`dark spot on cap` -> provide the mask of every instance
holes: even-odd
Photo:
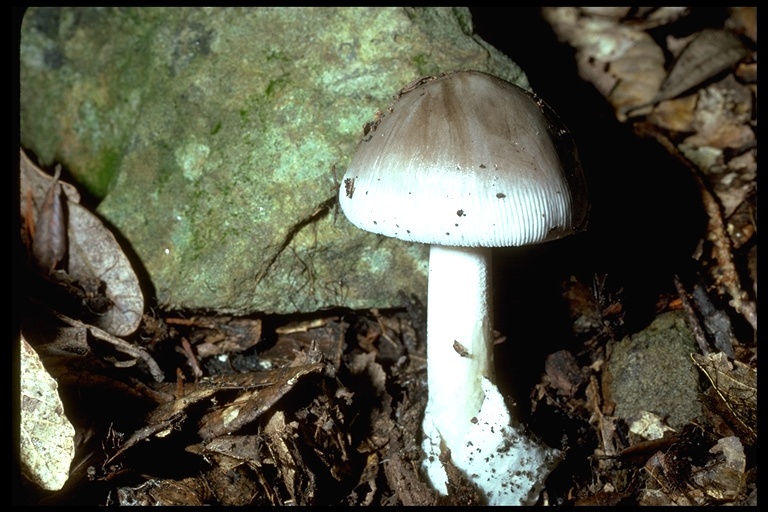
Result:
[[[507,196],[503,193],[498,193],[497,192],[496,197],[501,199],[506,197]]]
[[[464,216],[464,212],[463,209],[460,209],[456,211],[457,215],[457,216],[461,217]]]

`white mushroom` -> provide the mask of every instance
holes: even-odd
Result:
[[[527,504],[533,502],[557,459],[557,451],[533,441],[512,418],[494,382],[491,287],[491,247],[516,246],[554,240],[584,228],[588,210],[585,181],[572,139],[555,114],[539,99],[520,88],[488,74],[472,71],[460,71],[420,80],[402,90],[388,110],[368,126],[343,179],[338,201],[347,218],[360,229],[405,240],[430,244],[427,315],[428,401],[423,424],[426,473],[436,490],[447,495],[447,476],[440,458],[441,448],[450,448],[451,460],[483,493],[489,504]]]

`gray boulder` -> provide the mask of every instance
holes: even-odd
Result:
[[[527,88],[527,78],[515,64],[473,33],[471,17],[467,8],[31,8],[24,17],[20,50],[20,129],[22,145],[46,165],[61,162],[82,187],[100,201],[97,211],[126,241],[147,272],[159,302],[166,307],[201,309],[236,314],[309,312],[337,306],[356,308],[402,306],[401,291],[425,300],[428,247],[365,233],[349,224],[336,205],[338,183],[362,133],[362,127],[402,87],[417,77],[458,69],[484,70]]]

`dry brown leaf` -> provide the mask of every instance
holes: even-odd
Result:
[[[649,35],[636,27],[619,24],[619,20],[585,15],[576,7],[543,8],[543,15],[553,28],[559,39],[576,48],[579,73],[583,79],[593,84],[610,102],[616,111],[617,118],[624,121],[630,111],[649,104],[657,93],[665,76],[663,51]]]
[[[94,214],[78,204],[70,204],[69,227],[69,275],[80,282],[96,277],[106,285],[104,292],[113,303],[107,312],[99,316],[95,325],[116,336],[125,336],[134,332],[140,323],[144,308],[144,300],[138,280],[127,258],[113,235]]]
[[[675,21],[681,17],[690,14],[690,7],[639,7],[623,6],[619,7],[609,6],[581,6],[573,8],[583,17],[602,18],[610,19],[617,22],[625,22],[629,23],[633,26],[644,30],[650,28],[667,24]]]
[[[32,246],[38,222],[38,212],[43,209],[44,199],[51,188],[51,176],[43,171],[34,164],[24,152],[20,150],[20,205],[21,217],[24,224],[22,231],[22,237],[27,247]],[[80,196],[75,187],[67,183],[58,181],[58,185],[69,201],[80,202]]]
[[[68,222],[67,227],[67,275],[80,286],[87,295],[104,295],[107,306],[96,318],[93,324],[115,336],[125,336],[134,332],[140,323],[144,307],[144,300],[138,280],[129,261],[114,236],[95,215],[79,204],[79,195],[68,192],[73,186],[61,183],[67,199]],[[35,166],[22,151],[20,166],[20,181],[21,215],[30,212],[36,224],[40,219],[39,214],[52,179]]]
[[[582,78],[593,84],[611,103],[619,120],[648,113],[650,105],[675,97],[697,86],[737,63],[751,52],[734,33],[727,30],[704,29],[685,41],[672,39],[667,42],[668,50],[677,53],[675,45],[682,46],[672,67],[666,72],[664,51],[645,30],[652,27],[665,24],[689,13],[688,8],[640,8],[636,10],[625,8],[556,7],[543,9],[542,13],[553,28],[559,39],[576,48],[579,73]]]
[[[690,132],[694,130],[693,127],[694,113],[698,98],[696,94],[683,97],[663,101],[656,105],[652,113],[648,116],[648,120],[655,125],[665,129],[680,132]]]
[[[281,468],[280,475],[283,484],[289,496],[287,500],[280,500],[277,504],[282,505],[297,504],[311,504],[315,488],[314,475],[296,457],[299,451],[295,445],[297,437],[294,424],[286,423],[284,413],[278,410],[270,418],[264,428],[264,433],[269,440],[268,447],[276,466]]]
[[[230,403],[203,416],[200,422],[199,434],[205,441],[221,435],[226,435],[236,431],[254,420],[267,411],[281,398],[292,389],[301,378],[309,374],[320,373],[326,365],[302,354],[298,354],[293,366],[284,367],[271,372],[267,385],[256,390],[244,391]]]
[[[225,470],[229,470],[242,464],[251,462],[256,465],[261,465],[261,451],[263,448],[263,441],[256,436],[252,435],[228,435],[215,438],[201,445],[195,445],[188,448],[188,452],[204,454],[206,457],[215,459],[220,466]]]
[[[752,119],[753,105],[752,95],[748,88],[737,82],[731,74],[726,78],[699,91],[696,107],[693,114],[692,127],[695,133],[685,139],[684,143],[689,146],[696,147],[706,146],[721,149],[729,148],[738,150],[756,144],[754,132],[749,124]],[[706,173],[712,172],[712,169],[706,168],[701,170]]]
[[[618,80],[617,85],[609,95],[608,99],[616,111],[617,118],[622,122],[632,115],[642,114],[641,108],[652,102],[658,91],[664,76],[664,58],[663,51],[646,32],[633,32],[632,45],[618,58],[610,64],[609,70]]]
[[[655,27],[671,23],[686,15],[690,14],[690,7],[636,7],[637,11],[631,21],[644,29]]]
[[[55,175],[46,193],[42,204],[38,212],[37,220],[34,226],[34,232],[32,238],[32,253],[35,265],[44,272],[51,273],[62,263],[66,255],[67,237],[66,213],[59,183],[60,167],[57,166]]]
[[[168,479],[151,479],[136,487],[117,487],[116,492],[116,504],[120,506],[202,506],[210,496],[210,490],[203,478],[187,478],[180,481]]]
[[[730,67],[749,54],[749,51],[733,33],[723,30],[707,29],[699,32],[683,50],[674,63],[653,101],[655,102],[675,97],[684,92],[689,90]]]
[[[74,442],[75,430],[64,413],[63,405],[58,394],[58,384],[46,371],[38,355],[22,335],[20,339],[21,359],[20,381],[21,387],[20,455],[23,474],[46,490],[60,490],[68,479],[70,466],[74,457],[75,449]]]

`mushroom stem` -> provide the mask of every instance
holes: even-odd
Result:
[[[444,495],[448,495],[448,477],[442,461],[445,447],[450,450],[451,462],[475,484],[489,505],[525,505],[535,501],[546,477],[557,460],[557,452],[531,439],[514,423],[493,378],[493,356],[491,282],[491,250],[487,248],[465,248],[430,245],[427,330],[428,400],[423,423],[424,440],[422,446],[425,452],[424,469],[434,488]]]
[[[469,248],[431,245],[429,262],[427,332],[428,387],[429,391],[427,412],[447,445],[453,447],[466,440],[467,433],[472,425],[471,421],[480,411],[484,397],[481,387],[481,378],[485,376],[493,382],[493,356],[490,279],[491,249],[483,247]]]

